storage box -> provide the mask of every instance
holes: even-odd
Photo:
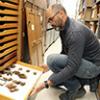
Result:
[[[87,8],[84,12],[84,14],[83,19],[88,20],[92,19],[91,18],[92,13],[92,9],[91,8]]]
[[[92,9],[92,14],[91,18],[95,20],[96,19],[98,18],[97,7],[97,5],[94,5]]]
[[[87,8],[88,7],[92,7],[93,5],[93,0],[85,0]]]

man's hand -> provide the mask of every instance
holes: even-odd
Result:
[[[33,90],[30,95],[31,96],[36,94],[42,90],[42,89],[46,88],[45,83],[44,82],[40,84],[34,88],[33,89]],[[47,81],[48,85],[48,86],[52,86],[53,84],[54,83],[50,80]]]
[[[45,88],[45,83],[41,83],[41,84],[34,88],[33,89],[33,90],[30,95],[31,96],[36,94],[41,91],[41,90]]]
[[[44,69],[44,71],[42,72],[47,72],[49,70],[48,65],[44,64],[40,64],[42,65],[38,65]]]

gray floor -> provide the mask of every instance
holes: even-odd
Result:
[[[59,96],[63,91],[64,93],[64,91],[60,89],[48,88],[50,89],[45,89],[41,91],[41,92],[37,94],[36,98],[33,100],[59,100]],[[46,53],[45,56],[44,60],[46,64],[46,59],[49,54],[55,53],[59,53],[61,49],[60,46],[61,48],[60,39],[58,39],[49,49]],[[89,91],[89,87],[87,86],[85,86],[86,91],[88,92],[86,94],[83,98],[79,99],[76,100],[97,100],[95,94],[94,93],[90,93]],[[40,78],[40,79],[38,83],[38,85],[41,81],[42,82],[48,78],[52,73],[51,71],[47,72]]]

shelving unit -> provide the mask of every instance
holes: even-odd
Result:
[[[80,19],[84,21],[84,24],[88,26],[94,33],[97,37],[99,40],[100,38],[100,0],[94,0],[94,3],[93,0],[80,0],[79,13]],[[98,100],[100,100],[100,82],[96,93]],[[83,1],[85,2],[82,2]]]
[[[85,23],[94,33],[94,35],[95,33],[98,38],[99,38],[99,34],[100,34],[98,31],[100,30],[99,27],[99,21],[100,7],[100,0],[94,0],[94,3],[93,0],[80,0],[79,10],[77,11],[79,11],[79,15],[77,15],[81,17],[79,18],[84,21],[84,25]]]

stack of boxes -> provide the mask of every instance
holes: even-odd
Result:
[[[97,37],[99,40],[100,38],[100,0],[80,0],[79,13],[80,19],[84,21],[84,22],[94,33]],[[100,84],[97,90],[97,94],[98,100],[100,100]]]
[[[79,14],[79,15],[81,19],[82,20],[83,20],[86,25],[95,33],[96,33],[98,28],[98,24],[99,16],[98,16],[100,13],[100,0],[80,0]]]

